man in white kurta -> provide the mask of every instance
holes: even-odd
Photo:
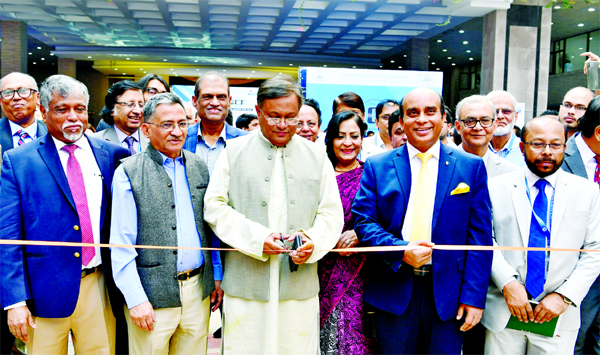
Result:
[[[308,354],[315,355],[319,353],[319,314],[317,262],[335,245],[343,226],[343,212],[333,168],[326,157],[325,152],[313,143],[295,135],[298,111],[302,102],[301,93],[293,81],[285,77],[276,77],[265,82],[259,90],[257,111],[261,127],[261,132],[241,138],[228,146],[217,162],[205,198],[205,220],[221,240],[238,251],[225,252],[225,273],[222,287],[224,291],[223,354]],[[277,245],[282,237],[301,235],[305,245],[297,252],[292,252],[294,263],[300,264],[297,272],[289,272],[287,249]]]

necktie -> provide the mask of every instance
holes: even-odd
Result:
[[[88,204],[85,188],[83,176],[80,165],[73,152],[77,149],[77,145],[66,145],[61,149],[69,153],[69,156],[67,164],[67,180],[74,199],[77,211],[79,217],[83,243],[94,243],[91,220],[89,213]],[[82,262],[84,266],[88,265],[95,255],[95,247],[82,247]]]
[[[545,191],[547,181],[543,179],[539,179],[534,185],[539,191],[534,201],[532,215],[529,237],[528,247],[546,247],[546,241],[550,233],[547,227],[548,201]],[[545,265],[546,251],[527,251],[527,266],[526,289],[533,298],[537,298],[543,291],[545,282]]]
[[[415,194],[413,197],[413,211],[410,237],[410,241],[423,240],[430,240],[431,214],[431,178],[427,163],[432,156],[430,153],[420,153],[415,155],[421,160],[422,164],[415,187]]]
[[[600,156],[596,155],[595,158],[597,165],[595,171],[594,182],[600,185]]]
[[[129,136],[123,141],[125,141],[127,145],[130,152],[130,155],[135,155],[137,152],[135,148],[134,147],[135,138],[131,136]]]
[[[21,146],[25,144],[25,139],[30,138],[31,138],[27,132],[23,130],[20,130],[15,133],[15,134],[19,136],[18,142],[18,146]]]

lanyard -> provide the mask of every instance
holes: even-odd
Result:
[[[549,244],[551,226],[552,228],[552,221],[553,209],[555,193],[555,189],[553,189],[553,193],[551,199],[549,209],[550,207],[549,214],[548,227],[546,228],[546,224],[545,219],[541,219],[535,212],[533,208],[533,202],[531,198],[531,194],[528,182],[526,176],[525,178],[526,186],[526,190],[527,196],[532,207],[532,211],[534,216],[539,224],[544,230],[545,227],[547,230],[547,240]],[[545,191],[539,191],[538,193],[545,193]]]

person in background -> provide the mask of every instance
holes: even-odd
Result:
[[[370,137],[374,136],[375,133],[372,131],[368,131],[366,135],[366,137]]]
[[[446,113],[445,117],[446,117],[444,122],[443,123],[442,130],[440,134],[440,140],[442,144],[448,145],[452,147],[457,147],[454,145],[454,141],[449,139],[448,137],[450,132],[453,128],[452,112],[450,110],[446,105],[445,108],[445,113]]]
[[[388,126],[389,134],[391,138],[391,142],[394,149],[402,146],[406,143],[407,139],[404,129],[403,123],[402,110],[398,109],[391,114],[388,122]]]
[[[248,113],[241,115],[237,117],[235,124],[236,124],[236,128],[241,129],[245,131],[251,131],[259,129],[259,123],[258,116],[254,114]]]
[[[334,115],[340,112],[345,111],[351,111],[356,113],[365,121],[365,108],[364,103],[361,97],[353,92],[346,92],[335,98],[333,104],[332,111]]]
[[[555,110],[547,110],[543,112],[537,117],[543,117],[547,116],[552,117],[556,119],[558,119],[559,112]]]
[[[137,82],[138,86],[142,88],[144,95],[144,99],[146,103],[152,96],[157,94],[171,92],[170,87],[166,80],[161,76],[157,74],[149,73],[143,77]]]
[[[594,93],[586,87],[576,87],[569,90],[565,95],[562,103],[559,109],[559,113],[558,118],[561,123],[567,127],[568,134],[568,138],[571,138],[577,131],[578,121],[584,114],[590,102],[594,97]]]
[[[318,103],[315,99],[309,98],[304,100],[304,102],[299,112],[299,120],[297,129],[296,134],[313,142],[317,141],[320,130],[322,120],[321,119],[321,111]]]
[[[518,111],[516,111],[517,102],[513,95],[506,91],[500,90],[490,92],[487,96],[492,102],[496,108],[496,119],[498,124],[491,141],[489,147],[492,152],[518,166],[523,168],[525,165],[522,153],[519,147],[519,141],[513,132],[513,128],[518,118]]]
[[[399,109],[399,104],[396,100],[390,99],[387,99],[380,101],[376,107],[376,114],[375,123],[379,133],[372,138],[369,137],[363,141],[363,145],[374,145],[382,149],[387,150],[393,149],[388,128],[389,124],[388,121],[391,114],[395,111]]]
[[[196,113],[191,101],[186,101],[182,103],[185,110],[188,126],[191,126],[197,123],[198,123],[198,121]]]
[[[354,230],[354,218],[352,218],[351,209],[354,198],[359,188],[364,164],[357,159],[360,152],[366,125],[357,113],[345,111],[333,116],[328,125],[328,133],[326,137],[327,154],[335,169],[337,182],[344,211],[344,226],[335,249],[348,249],[348,253],[330,253],[320,260],[318,265],[320,284],[320,349],[322,355],[347,354],[373,354],[373,340],[366,335],[363,321],[365,317],[363,304],[364,282],[364,269],[366,253],[352,253],[351,248],[357,245],[359,241]]]

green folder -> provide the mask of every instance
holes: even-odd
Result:
[[[511,315],[510,319],[506,327],[512,329],[536,334],[549,337],[554,337],[558,329],[562,315],[554,318],[548,322],[541,323],[537,323],[530,321],[527,323],[521,321],[515,316]],[[532,309],[536,309],[535,308],[539,302],[531,301],[530,302]]]

